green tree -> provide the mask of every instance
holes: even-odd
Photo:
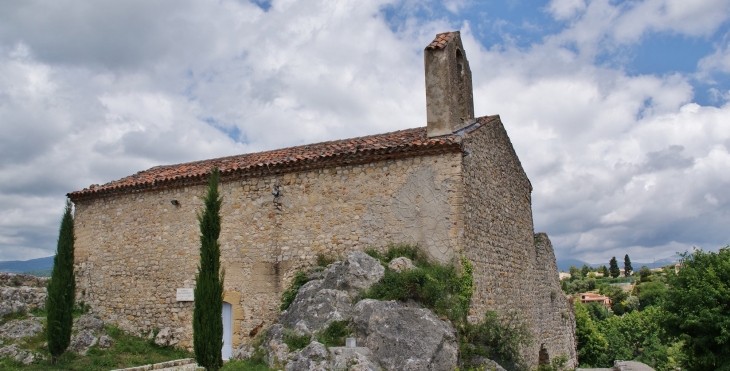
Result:
[[[570,279],[571,283],[573,281],[582,279],[582,274],[581,270],[574,266],[570,266],[569,271],[570,275],[571,275]]]
[[[597,269],[597,273],[598,272],[603,274],[603,277],[609,277],[609,273],[610,275],[608,268],[604,265],[603,265]]]
[[[50,281],[48,282],[46,306],[47,310],[47,334],[48,349],[52,357],[52,363],[56,363],[58,359],[64,352],[70,343],[73,320],[72,315],[75,296],[74,263],[74,228],[71,203],[67,200],[63,217],[62,217],[56,253]]]
[[[587,277],[590,272],[591,272],[591,268],[584,264],[581,269],[581,273],[582,277]]]
[[[620,270],[617,264],[617,261],[615,257],[616,256],[612,257],[609,263],[610,269],[609,267],[609,272],[611,277],[615,278],[619,277],[620,273]]]
[[[640,308],[643,310],[650,306],[662,306],[667,289],[666,285],[660,281],[652,281],[650,282],[646,282],[636,286],[635,290],[640,301]]]
[[[638,272],[638,273],[640,277],[640,282],[646,282],[651,281],[652,271],[646,266],[642,266]]]
[[[194,292],[193,335],[195,357],[198,364],[210,371],[219,370],[222,366],[223,325],[221,316],[222,308],[224,273],[220,267],[220,245],[218,241],[221,228],[220,210],[222,203],[218,190],[220,173],[216,167],[211,171],[207,193],[203,198],[205,206],[202,214],[198,214],[199,225],[201,234],[200,239],[200,259]]]
[[[605,338],[601,334],[596,327],[587,308],[577,300],[575,306],[576,332],[576,337],[578,349],[578,361],[582,367],[600,366],[603,362],[603,357],[608,345]]]
[[[626,254],[624,258],[624,273],[625,277],[630,277],[633,270],[629,256]]]
[[[695,249],[692,253],[686,252],[681,255],[682,266],[676,276],[668,275],[669,287],[663,307],[665,311],[664,328],[669,335],[677,337],[683,341],[682,351],[686,357],[683,361],[684,370],[730,370],[730,248],[726,246],[716,252],[705,252],[701,249]]]
[[[609,344],[601,365],[608,368],[614,360],[634,360],[646,363],[658,370],[666,370],[671,362],[668,356],[668,347],[660,340],[664,337],[664,330],[660,324],[661,310],[657,307],[651,307],[644,311],[634,311],[621,316],[612,316],[596,324],[599,331]]]

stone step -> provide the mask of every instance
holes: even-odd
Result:
[[[193,358],[185,358],[187,359],[182,359],[164,362],[155,364],[151,364],[121,369],[111,370],[114,371],[149,371],[153,370],[158,371],[191,371],[204,370],[204,368],[198,366]]]

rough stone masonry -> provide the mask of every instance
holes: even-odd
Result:
[[[154,167],[119,180],[73,192],[68,195],[75,205],[77,296],[91,307],[92,312],[130,332],[145,334],[156,328],[172,328],[179,337],[179,346],[191,347],[192,301],[177,301],[176,289],[193,287],[199,253],[199,234],[196,212],[200,210],[209,172],[214,165],[221,170],[222,218],[222,266],[226,269],[224,301],[232,305],[232,346],[250,342],[257,331],[276,319],[280,297],[296,271],[314,266],[318,254],[343,258],[347,252],[369,248],[384,249],[391,243],[417,244],[435,261],[455,263],[464,256],[474,264],[475,292],[471,304],[470,321],[477,321],[490,309],[502,314],[516,310],[533,333],[533,345],[522,351],[533,366],[564,354],[571,368],[577,363],[573,311],[560,290],[553,251],[546,234],[534,235],[531,205],[531,186],[498,115],[474,118],[471,72],[458,31],[440,34],[424,50],[428,126],[395,132],[181,164]]]

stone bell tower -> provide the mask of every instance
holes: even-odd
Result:
[[[475,122],[474,115],[472,80],[471,72],[460,37],[459,31],[438,34],[434,40],[425,48],[424,53],[427,111],[427,126],[428,138],[451,134]]]

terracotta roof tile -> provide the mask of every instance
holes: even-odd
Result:
[[[448,32],[437,34],[435,38],[426,48],[432,50],[439,49],[443,49],[448,42],[454,35],[458,35],[460,31],[455,31],[451,32]]]
[[[199,183],[207,180],[207,175],[213,167],[219,167],[223,178],[239,173],[264,172],[285,172],[351,163],[360,163],[392,158],[431,153],[440,153],[460,150],[458,135],[452,135],[428,139],[426,127],[416,128],[369,136],[311,144],[262,152],[245,154],[181,164],[157,166],[100,186],[96,185],[67,194],[72,200],[76,200],[100,196],[105,194],[120,193],[171,186],[177,183]],[[498,116],[480,118],[479,122],[484,123]]]

